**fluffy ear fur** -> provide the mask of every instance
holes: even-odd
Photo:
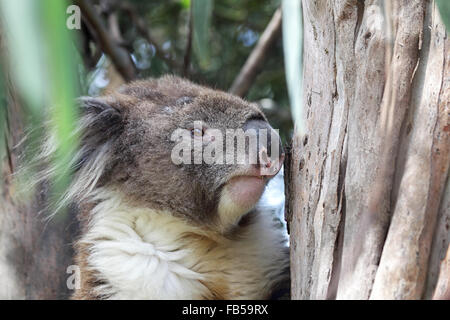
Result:
[[[101,98],[83,97],[78,99],[82,114],[79,122],[78,129],[80,137],[80,151],[82,151],[78,159],[75,169],[77,170],[84,166],[85,164],[96,157],[96,153],[106,145],[111,143],[119,136],[123,129],[123,115],[120,109],[111,102]]]
[[[52,211],[57,212],[59,209],[73,201],[78,202],[88,197],[92,196],[92,192],[99,180],[105,172],[105,169],[113,165],[112,148],[111,146],[123,130],[124,124],[122,110],[114,104],[115,103],[102,98],[83,97],[78,99],[78,104],[80,108],[80,116],[78,120],[74,134],[79,137],[79,144],[74,156],[71,160],[70,165],[73,175],[73,181],[69,187],[57,203],[51,204]],[[32,187],[47,181],[52,181],[58,171],[51,160],[54,156],[58,148],[58,144],[54,134],[51,130],[51,125],[47,126],[48,134],[38,155],[29,162],[25,164],[24,170],[31,169],[38,172],[34,177]]]
[[[78,202],[88,197],[92,196],[92,192],[107,168],[113,166],[112,145],[123,130],[124,122],[122,110],[112,101],[108,101],[104,98],[83,97],[78,99],[81,110],[81,115],[77,127],[77,133],[79,137],[79,148],[74,158],[72,167],[74,171],[73,181],[67,192],[62,200],[62,204],[66,204],[74,200]]]

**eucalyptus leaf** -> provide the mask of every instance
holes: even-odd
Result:
[[[0,1],[0,8],[2,15],[3,26],[7,44],[7,57],[9,61],[11,77],[30,111],[35,119],[41,120],[43,114],[41,108],[44,103],[46,90],[45,83],[40,75],[45,74],[42,51],[37,49],[41,48],[42,40],[42,32],[37,8],[40,2],[32,0],[18,0],[16,1]]]
[[[26,156],[30,162],[49,135],[44,132],[44,122],[50,119],[52,133],[55,137],[57,149],[56,156],[52,161],[56,170],[53,181],[49,181],[55,197],[62,195],[70,182],[70,162],[73,158],[77,143],[77,138],[74,134],[75,125],[77,116],[74,101],[78,91],[78,85],[76,64],[79,60],[76,55],[71,38],[74,31],[68,31],[66,23],[68,2],[64,0],[43,0],[39,1],[31,0],[18,0],[16,1],[0,1],[0,8],[7,46],[6,56],[9,63],[8,71],[11,76],[12,86],[18,91],[24,110],[28,135],[27,139],[28,145]]]
[[[191,3],[192,16],[193,40],[193,46],[194,52],[199,62],[200,67],[203,69],[207,69],[211,63],[210,50],[209,41],[210,43],[211,25],[211,19],[213,8],[213,0],[192,0]]]
[[[54,165],[57,170],[53,184],[53,193],[57,195],[62,194],[70,182],[70,162],[73,157],[77,144],[77,138],[74,133],[77,115],[74,101],[77,91],[77,74],[75,64],[77,60],[71,40],[71,32],[66,27],[66,11],[68,3],[64,1],[42,0],[41,14],[43,21],[42,25],[46,40],[46,52],[47,64],[50,81],[48,85],[50,108],[49,112],[58,147],[54,161]]]
[[[287,85],[291,108],[292,115],[297,133],[303,136],[305,129],[303,110],[302,78],[303,72],[303,31],[302,14],[301,1],[297,0],[282,0],[282,17],[283,39],[283,43],[285,67]]]
[[[188,9],[190,7],[191,3],[191,1],[189,0],[179,0],[180,3],[183,8]]]
[[[6,98],[4,84],[4,80],[2,76],[0,76],[0,170],[2,169],[1,165],[3,164],[3,158],[5,154],[6,142],[6,135],[5,137],[6,129],[6,112],[7,108],[6,103]],[[0,75],[3,75],[3,69],[1,64],[0,67]]]
[[[445,25],[448,32],[450,29],[450,0],[436,0],[436,3],[438,7],[440,14],[441,18]]]

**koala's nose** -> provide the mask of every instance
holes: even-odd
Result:
[[[254,130],[257,137],[257,163],[260,167],[262,175],[275,175],[280,169],[284,160],[284,149],[283,151],[281,140],[277,132],[264,120],[255,119],[247,121],[244,125],[244,132],[250,129]]]

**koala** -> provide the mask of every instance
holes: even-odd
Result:
[[[77,131],[80,138],[80,148],[73,160],[73,182],[64,198],[79,207],[80,235],[75,244],[75,261],[80,269],[80,285],[73,295],[72,299],[268,299],[281,290],[289,288],[289,252],[284,234],[271,213],[255,209],[255,205],[261,196],[267,183],[280,169],[283,159],[282,147],[276,155],[269,151],[271,143],[279,143],[279,139],[258,106],[230,94],[198,85],[174,76],[165,76],[158,79],[141,80],[127,84],[116,91],[101,97],[85,97],[80,99],[81,115]],[[173,159],[173,151],[179,141],[173,137],[177,129],[187,133],[186,139],[205,147],[216,140],[211,130],[225,134],[227,130],[254,130],[257,141],[257,163],[176,163]],[[264,145],[257,129],[267,129],[272,135]],[[271,174],[263,175],[261,169],[272,169]],[[251,150],[246,147],[243,152],[248,154]]]

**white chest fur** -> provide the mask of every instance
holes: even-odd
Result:
[[[87,264],[105,284],[93,288],[100,294],[109,296],[113,299],[199,299],[211,296],[211,287],[215,288],[228,298],[247,299],[264,298],[269,294],[273,284],[279,280],[281,271],[289,264],[283,245],[283,234],[281,230],[274,227],[271,214],[261,212],[255,222],[248,226],[243,234],[235,239],[229,239],[216,235],[213,238],[202,230],[174,217],[168,213],[158,212],[144,208],[136,208],[125,204],[118,195],[113,193],[103,196],[99,204],[92,211],[92,218],[87,232],[80,240],[88,245],[89,249]]]

